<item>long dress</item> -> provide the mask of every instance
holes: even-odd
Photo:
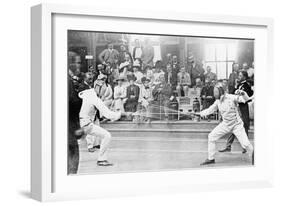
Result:
[[[138,103],[140,89],[139,88],[137,85],[133,84],[134,85],[129,85],[127,88],[127,100],[124,106],[126,112],[135,112],[137,111],[137,107]]]

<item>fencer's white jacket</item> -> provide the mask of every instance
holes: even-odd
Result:
[[[222,117],[223,123],[224,123],[229,126],[233,126],[233,125],[242,123],[243,125],[243,122],[240,116],[238,108],[238,103],[243,103],[248,102],[249,98],[246,92],[244,95],[237,95],[229,94],[225,93],[227,94],[222,95],[220,99],[218,99],[208,108],[200,112],[200,116],[204,117],[209,115],[212,114],[218,110],[219,110],[220,113]]]
[[[108,107],[106,107],[103,101],[99,98],[98,98],[94,88],[86,90],[80,92],[78,96],[82,99],[82,104],[79,115],[80,121],[80,126],[83,127],[93,122],[94,122],[97,111],[98,109],[102,116],[103,116],[114,121],[118,120],[121,116],[121,112],[115,112],[111,111]]]

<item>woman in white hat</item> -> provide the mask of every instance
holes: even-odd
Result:
[[[127,89],[125,85],[124,86],[124,81],[126,80],[125,76],[120,75],[116,80],[117,81],[117,85],[114,88],[114,99],[112,105],[113,110],[116,111],[121,111],[123,114],[124,110],[124,104],[126,100],[126,89]]]

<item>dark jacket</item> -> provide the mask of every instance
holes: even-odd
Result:
[[[248,102],[244,103],[239,103],[239,108],[241,115],[241,117],[243,121],[246,132],[249,128],[250,124],[249,111]],[[242,90],[247,93],[250,98],[253,94],[253,89],[252,91],[250,84],[246,81],[242,81],[244,82],[239,83],[236,89],[237,90]]]

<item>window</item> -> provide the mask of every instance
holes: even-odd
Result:
[[[217,74],[217,78],[220,79],[224,79],[229,77],[229,75],[232,71],[232,65],[234,61],[235,63],[237,52],[237,42],[234,40],[225,40],[224,42],[216,43],[214,42],[205,44],[205,69],[208,65],[209,66],[211,67],[211,71]]]

